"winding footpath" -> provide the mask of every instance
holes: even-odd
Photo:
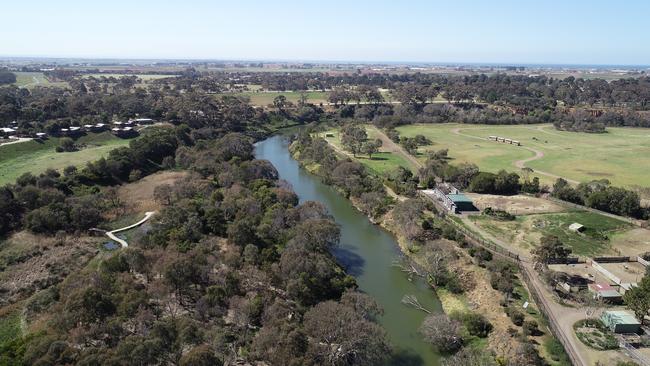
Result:
[[[111,239],[118,243],[124,248],[128,247],[128,243],[124,240],[117,237],[115,234],[121,232],[126,231],[141,225],[151,218],[156,212],[146,212],[144,218],[134,224],[118,229],[106,232],[106,235]]]

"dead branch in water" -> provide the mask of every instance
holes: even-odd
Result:
[[[403,305],[411,306],[417,309],[425,312],[431,315],[431,311],[430,311],[421,305],[415,295],[405,295],[404,296],[401,301]]]

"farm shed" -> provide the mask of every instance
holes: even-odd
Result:
[[[606,311],[601,315],[601,319],[608,328],[615,333],[638,333],[640,329],[641,325],[638,321],[633,314],[627,311],[617,310],[613,310],[611,311]]]
[[[569,226],[569,228],[570,230],[576,232],[581,232],[585,230],[585,228],[582,224],[576,223],[574,223]]]
[[[456,212],[469,211],[475,211],[476,209],[473,204],[472,200],[463,194],[459,193],[453,194],[446,195],[453,204]]]
[[[14,134],[15,134],[16,130],[15,129],[3,127],[4,128],[0,128],[0,136],[10,136]]]
[[[603,300],[610,303],[616,303],[622,301],[622,295],[618,292],[616,288],[606,283],[596,283],[590,284],[588,286],[589,291],[594,294],[595,298]]]

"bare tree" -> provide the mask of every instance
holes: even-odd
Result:
[[[442,352],[448,353],[456,351],[462,347],[463,341],[460,331],[461,331],[461,326],[459,322],[451,319],[444,314],[429,315],[421,325],[420,332],[424,335],[425,339],[436,347]]]

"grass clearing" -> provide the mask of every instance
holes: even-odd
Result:
[[[358,161],[377,174],[383,174],[400,166],[407,169],[411,169],[410,163],[400,155],[387,151],[383,146],[380,148],[378,153],[373,154],[372,159],[369,159],[367,155],[358,154],[355,158],[350,153],[345,150],[340,140],[340,134],[339,130],[329,130],[319,135],[338,150],[339,152],[344,151],[346,155]],[[377,138],[376,133],[371,129],[367,129],[369,139],[372,140]]]
[[[487,216],[479,215],[470,216],[471,221],[493,236],[498,237],[525,250],[530,251],[539,245],[540,238],[544,235],[555,235],[577,255],[592,256],[611,253],[616,254],[613,249],[610,237],[618,233],[625,232],[632,228],[631,224],[599,214],[586,211],[569,211],[571,212],[519,216],[513,221],[500,221]],[[587,227],[583,233],[576,233],[568,229],[569,225],[577,222]]]
[[[19,87],[32,88],[38,86],[49,87],[47,86],[60,87],[67,87],[69,83],[65,82],[53,82],[47,79],[42,72],[14,72],[16,75],[16,81],[15,85]]]
[[[34,140],[10,145],[0,146],[0,185],[14,182],[19,176],[27,172],[38,174],[50,168],[60,171],[67,166],[73,165],[79,167],[84,165],[88,162],[107,156],[110,151],[118,147],[127,146],[130,140],[117,138],[109,132],[105,132],[97,134],[91,133],[76,139],[76,144],[85,144],[86,147],[78,151],[58,153],[54,150],[60,143],[60,138],[52,137],[42,142],[38,142]]]
[[[590,181],[596,179],[608,179],[615,185],[631,187],[635,185],[646,186],[650,178],[650,171],[644,167],[650,166],[650,128],[608,128],[605,134],[595,134],[557,131],[550,125],[497,125],[493,126],[462,124],[419,124],[397,127],[402,136],[411,137],[421,134],[432,140],[434,144],[421,148],[425,151],[430,150],[449,149],[449,156],[458,162],[471,162],[477,164],[482,171],[496,172],[501,169],[519,172],[519,168],[514,165],[516,161],[535,157],[534,153],[524,147],[536,149],[544,154],[542,158],[525,163],[527,167],[578,181]],[[521,142],[523,147],[486,140],[491,135],[511,138]],[[539,174],[532,174],[539,177],[543,183],[551,183],[556,179]]]

